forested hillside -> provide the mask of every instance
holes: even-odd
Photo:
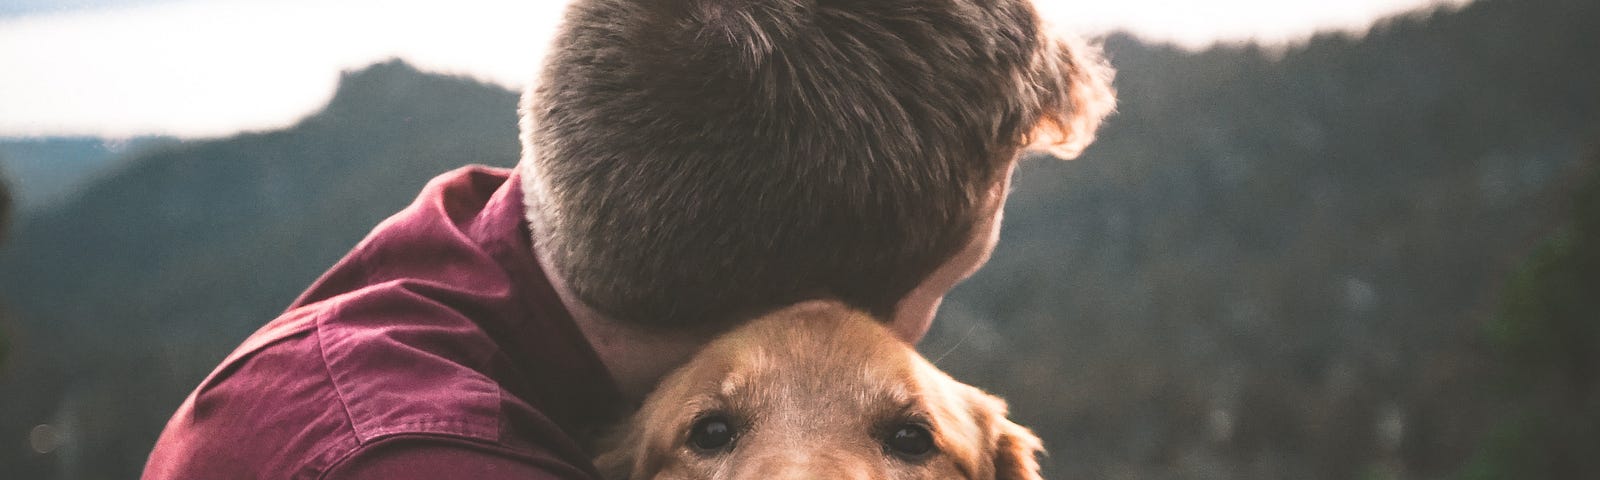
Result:
[[[1107,45],[1119,73],[1121,111],[1084,159],[1071,162],[1033,161],[1020,170],[1000,249],[989,267],[955,293],[938,336],[924,346],[931,356],[955,348],[942,364],[1008,395],[1020,416],[1045,432],[1057,475],[1070,478],[1447,478],[1458,473],[1500,411],[1486,379],[1499,367],[1481,335],[1505,280],[1537,240],[1559,222],[1565,200],[1600,129],[1600,3],[1585,1],[1481,1],[1459,11],[1405,17],[1384,23],[1362,39],[1327,34],[1281,53],[1253,47],[1218,48],[1195,54],[1114,36]]]
[[[9,182],[4,171],[0,171],[0,247],[3,247],[10,229],[12,202]],[[5,311],[4,304],[0,302],[0,372],[4,369],[10,348],[11,327]]]
[[[145,151],[174,143],[174,139],[162,137],[138,137],[126,139],[110,140],[88,137],[47,137],[43,138],[0,138],[0,168],[11,180],[14,201],[19,214],[51,207],[73,196],[77,190],[101,176],[107,169],[114,168],[117,160],[133,156]]]
[[[408,65],[392,60],[346,75],[328,106],[289,129],[181,145],[138,157],[67,204],[29,218],[0,252],[0,288],[13,310],[17,327],[10,366],[0,379],[0,438],[25,439],[36,424],[53,424],[71,439],[47,455],[27,451],[27,441],[0,442],[0,463],[20,478],[135,478],[162,425],[187,392],[246,335],[281,311],[296,295],[380,221],[407,204],[426,181],[441,172],[470,163],[513,166],[518,150],[514,92],[468,80],[420,73]]]
[[[1502,366],[1500,374],[1490,379],[1507,406],[1493,417],[1493,428],[1467,470],[1468,479],[1533,478],[1588,478],[1600,471],[1600,458],[1593,453],[1600,450],[1600,347],[1600,296],[1595,295],[1600,282],[1600,168],[1594,168],[1563,210],[1570,212],[1568,219],[1540,245],[1510,280],[1497,313],[1487,329],[1487,338]],[[1600,167],[1600,152],[1592,158],[1590,167]]]
[[[3,170],[0,170],[0,242],[3,242],[9,229],[10,223],[12,205],[13,201],[10,191],[10,182]]]
[[[1123,102],[1097,142],[1080,160],[1030,159],[1018,173],[999,250],[990,265],[951,295],[923,351],[959,377],[1009,397],[1015,416],[1046,437],[1050,478],[1230,479],[1517,478],[1516,447],[1534,438],[1503,424],[1508,411],[1544,398],[1510,395],[1498,380],[1518,368],[1490,328],[1501,315],[1501,292],[1528,255],[1573,212],[1568,201],[1600,136],[1600,4],[1591,0],[1486,0],[1463,8],[1389,20],[1365,37],[1325,35],[1282,51],[1242,45],[1192,52],[1117,35],[1106,40]],[[513,164],[517,151],[514,93],[467,80],[421,73],[390,61],[346,75],[329,106],[290,129],[178,145],[138,156],[73,199],[18,224],[0,251],[0,288],[14,328],[10,361],[0,372],[0,440],[0,463],[20,478],[125,478],[134,477],[166,416],[227,351],[276,313],[378,221],[403,206],[429,177],[464,163]]]

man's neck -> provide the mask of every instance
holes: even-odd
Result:
[[[544,272],[558,296],[581,332],[615,381],[620,392],[631,402],[637,402],[647,395],[664,376],[687,361],[708,340],[699,335],[673,335],[642,331],[610,319],[591,308],[576,296],[543,255],[539,255],[540,263],[546,266]]]

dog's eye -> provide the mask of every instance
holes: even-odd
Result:
[[[702,453],[715,453],[725,451],[731,448],[732,443],[736,435],[736,431],[730,421],[725,417],[718,415],[704,418],[695,422],[691,428],[688,442],[691,447]]]
[[[890,452],[909,459],[916,459],[926,456],[934,450],[933,436],[925,426],[913,423],[909,423],[898,426],[883,439],[884,445]]]

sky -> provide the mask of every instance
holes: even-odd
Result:
[[[449,1],[353,0],[65,0],[0,0],[0,51],[0,137],[83,135],[116,138],[153,134],[200,138],[284,127],[321,107],[331,96],[340,72],[398,56],[427,70],[466,75],[517,89],[534,76],[545,43],[556,24],[564,1],[454,0]],[[1438,5],[1460,5],[1468,0],[1114,0],[1035,0],[1042,15],[1063,28],[1092,35],[1115,29],[1128,30],[1144,38],[1198,48],[1217,42],[1255,41],[1280,45],[1303,40],[1319,30],[1360,31],[1383,16]]]

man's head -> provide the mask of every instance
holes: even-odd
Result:
[[[835,299],[883,318],[925,318],[945,291],[983,262],[990,250],[1011,166],[1023,148],[1040,145],[1070,158],[1091,140],[1100,120],[1111,108],[1110,71],[1092,50],[1047,32],[1026,0],[574,0],[535,87],[526,92],[523,105],[524,183],[536,245],[578,300],[615,321],[651,329],[714,330],[778,306],[815,298]],[[905,334],[922,335],[914,324]]]

